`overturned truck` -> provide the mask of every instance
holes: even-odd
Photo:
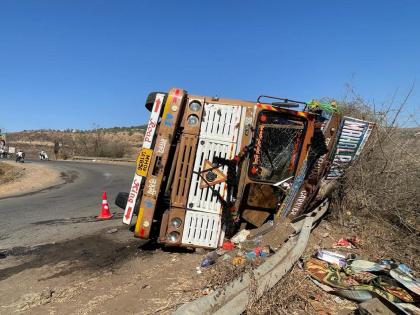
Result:
[[[150,93],[145,105],[151,113],[141,150],[137,159],[136,172],[129,192],[117,195],[116,204],[125,209],[123,222],[133,227],[135,237],[154,240],[167,246],[216,248],[227,238],[243,227],[261,227],[268,219],[280,224],[311,210],[323,201],[325,188],[343,174],[345,169],[360,153],[373,127],[372,123],[340,115],[335,103],[303,102],[262,95],[256,102],[188,94],[185,90],[174,88],[167,93]]]

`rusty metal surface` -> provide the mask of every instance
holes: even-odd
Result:
[[[134,236],[142,238],[148,238],[149,236],[154,215],[157,200],[164,174],[164,170],[167,162],[170,161],[169,152],[176,128],[179,124],[179,120],[181,116],[182,106],[186,93],[185,91],[177,88],[173,88],[169,92],[158,131],[158,135],[156,139],[156,143],[149,170],[149,174],[145,183],[143,196],[140,204],[140,208],[135,227]]]

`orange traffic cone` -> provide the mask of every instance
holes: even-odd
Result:
[[[103,192],[102,197],[102,206],[100,215],[95,218],[99,220],[104,220],[111,219],[113,216],[114,215],[110,213],[109,206],[107,199],[107,197],[106,192]]]

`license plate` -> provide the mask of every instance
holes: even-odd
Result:
[[[142,149],[137,158],[136,165],[137,163],[136,170],[136,174],[143,177],[146,177],[149,167],[152,156],[153,151],[152,149],[142,148]]]

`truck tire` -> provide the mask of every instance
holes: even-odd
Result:
[[[167,93],[161,92],[151,92],[147,97],[145,105],[146,109],[150,112],[152,111],[153,106],[156,96],[156,94],[164,94],[165,96],[163,102],[164,104],[165,102],[167,97]]]
[[[119,192],[115,200],[115,205],[116,205],[122,209],[125,209],[127,202],[129,194],[130,193],[124,192]],[[138,215],[139,207],[140,207],[139,198],[138,198],[135,205],[133,212],[133,214]],[[139,196],[142,192],[140,190]]]

